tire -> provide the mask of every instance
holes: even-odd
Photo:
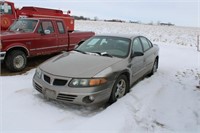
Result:
[[[5,63],[7,68],[11,71],[13,72],[17,72],[23,70],[25,67],[27,63],[27,58],[24,52],[19,50],[14,50],[10,52],[9,52],[7,56],[6,57]]]
[[[157,58],[154,62],[154,64],[151,71],[150,75],[153,75],[156,71],[157,73],[158,65],[158,60]]]
[[[113,103],[115,102],[120,98],[124,96],[129,90],[129,85],[127,77],[124,75],[120,75],[117,80],[116,80],[112,89],[111,95],[109,101],[109,103]]]

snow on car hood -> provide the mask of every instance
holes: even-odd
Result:
[[[65,53],[55,57],[43,63],[40,67],[42,70],[50,74],[52,74],[58,76],[84,78],[89,78],[94,76],[106,68],[122,60],[123,59],[112,57],[114,58],[108,57],[103,56],[95,55],[84,54],[74,51],[66,53]]]

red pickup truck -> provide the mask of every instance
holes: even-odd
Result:
[[[78,32],[74,31],[72,32],[68,32],[67,28],[63,20],[62,19],[50,18],[23,18],[16,20],[14,23],[7,31],[0,34],[0,60],[4,60],[5,63],[7,68],[11,71],[19,71],[25,68],[25,67],[27,63],[27,57],[31,57],[33,56],[50,54],[63,51],[68,51],[73,50],[76,45],[81,43],[95,34],[94,32]]]

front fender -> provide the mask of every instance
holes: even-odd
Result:
[[[115,70],[111,67],[109,67],[107,68],[96,75],[95,74],[96,79],[98,77],[105,77],[109,79],[110,80],[115,80],[121,75],[127,73],[129,74],[129,77],[126,77],[130,79],[130,74],[131,76],[130,70],[126,69],[122,70]]]
[[[28,57],[30,54],[30,52],[27,46],[22,43],[14,43],[9,45],[8,45],[2,50],[7,51],[8,51],[15,48],[21,48],[25,50]]]

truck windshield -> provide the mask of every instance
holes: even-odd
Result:
[[[13,25],[9,28],[9,31],[14,31],[14,32],[18,31],[23,32],[33,32],[35,28],[38,21],[36,20],[24,19],[20,19],[16,21],[15,21]]]
[[[0,3],[0,14],[12,14],[12,10],[10,5],[7,5],[8,10],[9,11],[5,12],[4,3]]]

